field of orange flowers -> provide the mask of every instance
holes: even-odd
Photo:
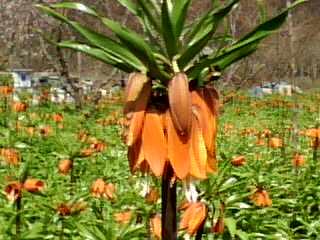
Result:
[[[160,239],[161,234],[160,205],[160,180],[151,175],[131,174],[129,169],[126,149],[123,139],[127,124],[122,115],[121,102],[116,99],[102,101],[96,106],[88,104],[80,111],[76,111],[73,106],[53,104],[47,101],[42,101],[39,106],[33,106],[27,101],[13,102],[11,89],[0,88],[0,173],[2,194],[0,200],[0,239],[63,239],[118,240]],[[198,227],[204,222],[204,239],[320,239],[319,203],[320,161],[319,93],[310,93],[292,98],[273,96],[260,99],[254,99],[238,93],[224,95],[221,100],[217,149],[219,165],[219,171],[200,183],[194,183],[193,189],[186,191],[184,184],[178,185],[179,223],[178,223],[180,239],[194,239]],[[191,205],[185,200],[191,195],[197,197],[199,201]]]

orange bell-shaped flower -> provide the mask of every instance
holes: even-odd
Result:
[[[45,186],[44,182],[40,180],[36,179],[27,179],[23,184],[23,188],[29,192],[33,193],[37,193],[43,191],[43,190]]]
[[[232,165],[238,167],[242,166],[246,164],[246,160],[244,156],[240,155],[242,156],[238,156],[232,159],[231,162]]]
[[[270,197],[269,198],[269,193],[265,190],[261,188],[257,188],[253,195],[250,198],[255,205],[259,207],[270,207],[272,205],[272,201]]]
[[[204,203],[200,202],[195,202],[197,203],[191,203],[190,205],[181,216],[180,227],[181,230],[186,230],[189,235],[193,236],[201,226],[204,222],[207,216],[207,209]]]

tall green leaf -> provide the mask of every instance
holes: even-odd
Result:
[[[239,3],[239,0],[231,0],[226,6],[213,11],[212,13],[208,15],[200,21],[200,24],[195,26],[191,31],[193,36],[185,47],[185,48],[178,61],[179,67],[183,68],[206,46],[212,37],[216,30],[219,24],[227,14],[231,11],[235,4]]]
[[[119,58],[115,57],[100,49],[89,46],[88,45],[75,42],[67,41],[62,41],[64,42],[57,43],[58,46],[63,48],[67,48],[79,51],[84,53],[87,55],[97,59],[105,63],[113,66],[124,71],[129,73],[135,70],[129,65],[121,61]]]
[[[176,55],[178,51],[178,47],[176,35],[174,32],[174,27],[171,18],[171,12],[172,10],[170,6],[172,4],[170,0],[163,0],[161,11],[162,32],[162,36],[165,43],[167,52],[170,59],[171,61],[175,55]]]
[[[172,24],[174,28],[174,33],[177,40],[180,36],[184,27],[185,22],[188,10],[188,8],[191,2],[191,0],[174,0],[174,2],[171,17]]]
[[[127,8],[132,14],[137,15],[138,13],[138,8],[136,4],[137,3],[135,3],[131,0],[117,0],[120,4]]]
[[[60,4],[53,4],[52,7],[55,8],[65,8],[77,10],[82,11],[86,13],[96,17],[118,37],[124,44],[124,46],[142,62],[146,65],[149,71],[149,75],[154,78],[159,78],[157,79],[165,80],[169,79],[169,75],[159,69],[158,65],[155,59],[153,54],[153,50],[145,41],[140,35],[130,29],[123,26],[119,23],[105,17],[99,16],[94,10],[87,8],[83,7],[82,4],[71,4],[69,3],[65,5],[62,3]]]
[[[149,0],[137,0],[138,10],[138,14],[137,14],[141,19],[145,19],[158,33],[161,33],[161,26],[159,21],[160,17],[160,13],[157,8],[153,1]]]
[[[130,65],[135,69],[139,71],[146,72],[147,70],[141,61],[133,54],[120,44],[111,39],[84,26],[76,22],[70,20],[61,14],[60,14],[52,9],[41,5],[37,5],[37,7],[47,14],[67,24],[73,28],[77,32],[81,34],[90,44],[100,48],[107,52],[107,53],[117,57],[123,61]],[[61,3],[59,7],[62,7]],[[71,5],[68,6],[71,7]],[[72,5],[75,6],[77,5]]]
[[[132,53],[134,53],[144,64],[148,66],[149,70],[149,74],[154,78],[160,79],[165,81],[169,79],[170,77],[168,74],[160,70],[159,66],[154,56],[154,52],[152,48],[145,42],[143,38],[136,33],[122,26],[118,23],[106,18],[100,18],[104,25],[105,25],[116,34],[116,35]]]
[[[223,70],[230,65],[235,62],[253,53],[257,48],[259,44],[262,40],[270,35],[279,28],[285,21],[288,15],[288,13],[292,8],[305,1],[303,0],[299,0],[291,6],[278,15],[271,19],[261,24],[255,29],[251,32],[246,35],[234,44],[233,45],[222,50],[218,56],[210,56],[206,59],[204,59],[195,64],[188,72],[190,74],[190,78],[197,78],[202,71],[204,69],[211,66]]]

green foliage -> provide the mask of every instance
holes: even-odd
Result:
[[[253,53],[258,47],[260,42],[279,28],[284,22],[288,15],[288,11],[304,1],[298,0],[278,15],[264,21],[251,32],[242,38],[220,49],[207,57],[201,59],[201,52],[212,40],[220,37],[217,29],[222,21],[240,1],[236,0],[229,0],[222,6],[213,0],[212,6],[207,12],[201,15],[189,27],[186,22],[188,10],[192,0],[165,0],[160,3],[154,0],[140,0],[136,1],[126,0],[119,0],[119,2],[138,18],[144,30],[144,35],[139,34],[115,21],[101,15],[94,10],[80,3],[68,2],[48,5],[37,5],[40,10],[53,17],[67,24],[84,38],[85,42],[68,42],[56,43],[61,47],[69,48],[83,52],[102,61],[126,72],[138,71],[147,73],[152,79],[159,80],[166,84],[174,72],[179,71],[187,72],[190,80],[198,79],[209,69],[214,68],[221,71],[237,61]],[[76,10],[92,16],[113,32],[117,40],[110,38],[67,18],[59,13],[59,9],[65,9]]]
[[[3,86],[12,86],[13,84],[13,78],[11,74],[6,74],[8,73],[2,74],[0,72],[0,85]]]
[[[45,181],[46,187],[42,195],[23,192],[22,211],[21,239],[58,239],[62,237],[66,239],[119,240],[148,239],[148,223],[150,216],[160,212],[160,202],[150,205],[140,193],[147,186],[160,190],[160,180],[150,176],[144,178],[130,174],[125,147],[121,140],[122,130],[121,106],[113,103],[101,104],[97,106],[87,106],[80,112],[76,112],[72,106],[51,104],[31,107],[24,113],[16,113],[12,112],[0,113],[2,119],[6,113],[9,126],[0,126],[0,148],[6,147],[14,148],[21,153],[22,163],[18,166],[7,165],[1,160],[0,178],[2,193],[8,183],[15,180],[23,181],[27,176]],[[310,146],[310,138],[300,135],[297,141],[292,140],[296,133],[292,129],[291,119],[298,113],[299,119],[299,129],[304,130],[314,127],[320,109],[318,103],[320,99],[318,93],[298,97],[299,108],[294,110],[295,102],[289,98],[274,96],[259,100],[238,94],[228,94],[222,98],[227,101],[221,111],[218,145],[219,175],[212,175],[197,186],[202,200],[209,207],[209,216],[205,225],[204,240],[219,239],[263,239],[316,239],[320,238],[319,211],[319,161],[313,157],[314,151]],[[8,223],[0,225],[0,239],[10,239],[15,236],[15,222],[17,213],[3,193],[0,198],[0,222]],[[103,152],[85,158],[78,155],[81,150],[90,147],[90,143],[78,140],[79,131],[85,132],[108,145]],[[115,199],[95,198],[90,194],[91,185],[97,178],[102,178],[107,182],[116,185]],[[284,138],[284,147],[275,149],[269,147],[256,145],[257,138],[264,129],[269,129],[274,137]],[[272,200],[272,207],[256,207],[250,199],[257,185],[268,191]],[[76,203],[80,201],[87,203],[84,210],[65,217],[60,216],[57,209],[60,203]],[[224,204],[225,231],[222,235],[212,234],[211,229],[213,224],[220,215],[220,205]],[[73,175],[60,175],[57,168],[59,161],[71,157],[74,161]],[[121,225],[115,221],[114,214],[126,210],[132,210],[132,220],[127,224]],[[292,157],[297,152],[304,155],[307,164],[298,168],[292,167]],[[244,166],[236,167],[229,163],[233,156],[244,155],[247,161]],[[61,113],[64,117],[63,123],[64,129],[52,120],[53,113]],[[43,126],[51,126],[52,132],[46,137],[40,134],[39,128]],[[178,184],[179,205],[184,199],[184,190],[182,184]],[[33,127],[37,130],[33,136],[27,135],[26,127]],[[17,118],[21,127],[17,132],[16,124]],[[101,120],[105,120],[108,124],[101,124]],[[182,237],[184,233],[180,231],[178,236]]]

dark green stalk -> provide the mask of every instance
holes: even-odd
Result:
[[[16,233],[15,238],[16,240],[20,240],[21,228],[21,219],[22,203],[22,199],[20,195],[16,201],[16,219],[15,223],[16,229]]]
[[[176,191],[176,182],[172,183],[171,182],[172,177],[173,179],[174,174],[173,170],[170,164],[167,164],[164,173],[162,177],[162,217],[161,221],[162,225],[162,239],[167,240],[176,240],[177,238],[177,221],[176,210],[177,206]]]

